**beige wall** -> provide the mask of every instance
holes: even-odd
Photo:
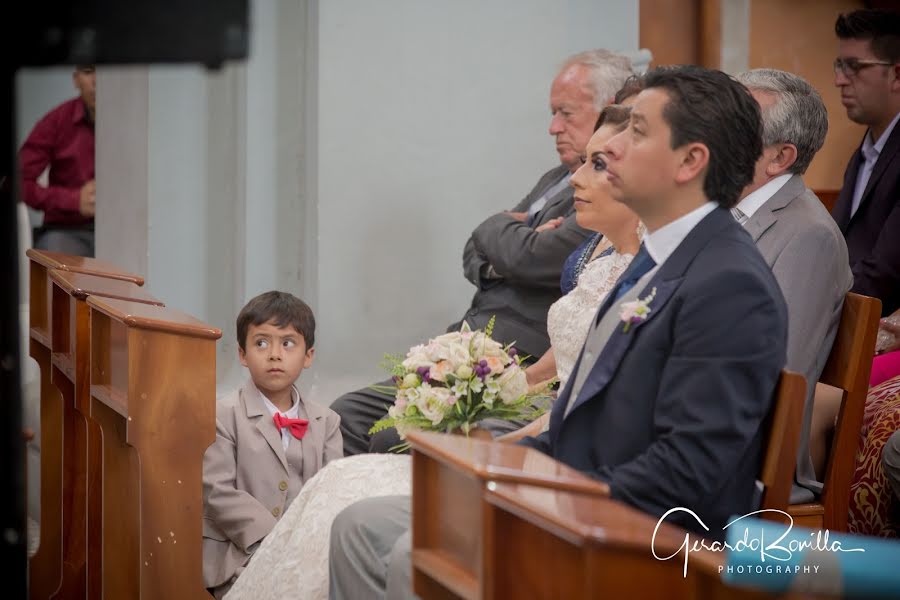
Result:
[[[813,189],[836,190],[841,187],[845,165],[860,141],[865,129],[848,121],[837,90],[833,84],[832,62],[836,54],[836,39],[833,32],[835,19],[840,13],[862,8],[862,2],[847,0],[751,0],[749,66],[753,68],[770,67],[792,72],[806,78],[822,95],[829,112],[829,132],[824,146],[812,163],[805,177],[807,185]]]

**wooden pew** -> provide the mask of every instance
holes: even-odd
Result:
[[[59,392],[51,381],[51,342],[52,326],[49,273],[55,269],[84,273],[131,282],[136,285],[143,285],[143,278],[102,261],[40,250],[30,249],[25,252],[30,260],[29,354],[38,364],[40,371],[41,471],[41,509],[40,544],[37,552],[29,562],[29,586],[31,598],[43,600],[55,594],[60,589],[62,574],[62,429],[63,425],[62,402]]]
[[[178,311],[125,301],[91,296],[86,300],[91,309],[90,415],[99,425],[103,439],[103,516],[102,537],[103,553],[102,598],[173,600],[209,597],[202,583],[202,461],[205,450],[215,439],[215,342],[222,332]]]
[[[799,526],[843,532],[848,531],[850,489],[856,465],[856,458],[881,310],[881,300],[849,292],[846,296],[837,333],[829,357],[818,381],[842,391],[842,401],[828,455],[822,493],[818,501],[790,506],[788,511]]]
[[[100,598],[101,519],[100,484],[102,447],[99,427],[90,417],[90,339],[89,334],[90,312],[86,302],[88,296],[115,298],[162,306],[161,302],[130,281],[113,279],[54,269],[48,272],[52,287],[50,298],[51,325],[51,381],[62,394],[62,429],[51,434],[62,435],[62,478],[52,483],[62,485],[62,523],[63,563],[60,596],[67,599]]]
[[[658,520],[614,500],[517,484],[488,484],[486,501],[493,509],[492,531],[486,531],[484,536],[495,540],[487,562],[492,573],[491,585],[480,598],[586,598],[646,598],[722,600],[749,600],[765,598],[799,599],[813,597],[800,594],[773,595],[763,591],[729,586],[721,579],[720,570],[725,568],[725,554],[704,549],[690,553],[685,572],[684,549],[687,541],[692,544],[701,537],[664,522],[657,528]]]
[[[461,436],[419,432],[410,434],[407,439],[411,443],[413,467],[413,520],[412,524],[413,550],[412,556],[414,589],[421,598],[487,598],[484,591],[490,588],[490,566],[486,562],[494,539],[482,538],[482,530],[490,530],[493,509],[483,499],[489,481],[525,481],[537,485],[553,485],[564,489],[602,496],[609,492],[605,486],[537,451],[520,446],[478,440]]]
[[[663,521],[658,527],[655,546],[658,556],[678,555],[667,561],[656,560],[650,550],[658,520],[607,497],[609,488],[532,449],[500,443],[431,433],[414,433],[407,436],[412,448],[413,470],[412,564],[414,592],[423,599],[581,598],[618,597],[699,598],[767,598],[773,596],[752,590],[732,589],[721,581],[718,568],[725,563],[722,554],[702,550],[691,554],[687,577],[684,573],[683,545],[688,532]],[[690,533],[691,541],[701,537]]]

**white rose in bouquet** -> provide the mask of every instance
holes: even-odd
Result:
[[[501,401],[505,404],[510,404],[516,401],[528,392],[528,385],[524,371],[518,367],[512,367],[498,377],[498,382],[501,387],[499,394]]]
[[[424,345],[419,345],[412,348],[408,353],[405,359],[401,363],[404,368],[410,371],[414,371],[421,367],[431,367],[436,363],[428,355],[427,347]]]
[[[451,395],[455,401],[455,398],[447,388],[433,387],[424,383],[420,389],[421,393],[417,403],[416,403],[421,413],[435,425],[440,424],[449,408],[452,407]]]

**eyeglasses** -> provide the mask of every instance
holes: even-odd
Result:
[[[852,58],[835,58],[833,65],[835,74],[842,73],[845,77],[850,78],[857,76],[859,72],[863,69],[871,66],[880,65],[888,66],[894,64],[887,61],[868,60]]]

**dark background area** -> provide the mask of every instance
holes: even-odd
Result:
[[[199,63],[217,69],[226,61],[247,58],[249,46],[248,0],[53,0],[9,3],[3,10],[0,38],[0,216],[0,371],[0,546],[0,563],[5,599],[27,598],[25,447],[22,429],[21,371],[18,278],[28,274],[18,273],[18,252],[15,177],[15,75],[20,67],[87,64]]]

